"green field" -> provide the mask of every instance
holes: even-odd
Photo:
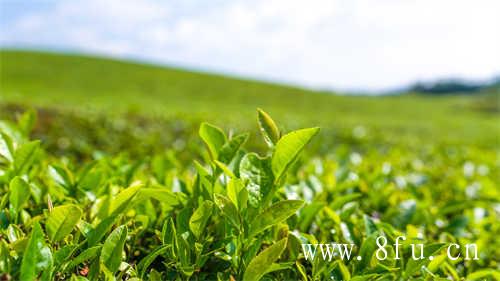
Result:
[[[487,93],[480,97],[460,96],[431,97],[412,94],[378,97],[356,96],[341,96],[326,92],[318,92],[280,85],[193,72],[170,68],[89,57],[30,52],[0,51],[1,69],[0,102],[37,106],[83,112],[112,114],[130,112],[149,117],[183,118],[197,121],[203,120],[221,124],[226,128],[252,128],[256,108],[262,108],[271,113],[287,128],[316,125],[328,130],[350,130],[357,126],[362,126],[374,133],[383,131],[385,135],[397,138],[406,137],[433,141],[438,140],[491,144],[497,142],[500,129],[498,122],[498,93]],[[496,111],[491,112],[491,104],[496,104]]]
[[[77,55],[24,51],[2,50],[0,54],[0,152],[0,280],[169,280],[499,280],[500,260],[500,90],[494,88],[475,94],[433,96],[415,93],[387,96],[346,95],[166,67]],[[308,261],[301,249],[301,243],[325,243],[330,242],[355,244],[353,252],[361,260]],[[394,250],[387,249],[390,259],[376,260],[376,237],[384,237],[392,245],[400,234],[408,239],[400,249],[403,259],[394,260]],[[433,255],[433,260],[412,261],[409,243],[424,243],[426,256]],[[477,244],[479,259],[466,259],[465,244]],[[448,259],[446,250],[452,243],[461,247],[451,252],[458,260]]]

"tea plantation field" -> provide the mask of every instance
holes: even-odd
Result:
[[[0,280],[500,280],[500,118],[499,89],[491,89],[475,95],[433,96],[412,93],[383,97],[352,96],[166,67],[84,56],[22,51],[2,50],[0,54],[0,238]],[[305,259],[302,244],[344,243],[353,245],[351,259],[343,259],[338,252],[330,259]],[[414,259],[411,245],[422,243],[424,259]],[[478,258],[468,258],[466,244],[475,244]],[[398,235],[406,237],[395,250]],[[387,243],[382,248],[377,243],[381,236]]]

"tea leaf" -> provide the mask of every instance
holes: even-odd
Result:
[[[283,136],[278,142],[275,149],[274,153],[272,157],[272,169],[276,182],[284,175],[286,171],[289,167],[295,160],[299,154],[304,148],[319,131],[319,128],[310,128],[308,129],[303,129],[291,132]]]
[[[270,192],[273,186],[273,177],[270,160],[269,158],[262,158],[254,153],[248,153],[241,159],[239,171],[241,179],[247,182],[248,198],[249,204],[254,207],[258,207],[263,198]]]
[[[226,197],[222,195],[216,194],[214,196],[215,202],[221,211],[224,216],[236,227],[239,227],[240,223],[240,220],[238,212],[236,208],[232,202]]]
[[[112,227],[117,217],[113,216],[110,216],[100,222],[94,229],[90,230],[87,236],[88,246],[92,246],[98,243]]]
[[[4,132],[0,132],[0,156],[2,156],[10,162],[14,162],[14,153],[15,155],[14,147],[12,141],[12,140],[8,135],[3,133]]]
[[[111,202],[109,212],[111,217],[112,216],[116,216],[131,207],[132,200],[134,199],[137,194],[139,190],[143,185],[141,184],[137,184],[123,190],[117,195],[114,198]]]
[[[76,249],[77,249],[78,246],[76,245],[66,245],[56,251],[53,256],[54,265],[57,267],[64,263],[68,261],[68,260]]]
[[[221,129],[217,127],[207,123],[202,123],[199,130],[199,134],[200,136],[207,146],[212,157],[213,160],[218,159],[219,152],[226,142],[227,140],[225,135]]]
[[[33,162],[34,161],[36,152],[39,147],[40,143],[40,141],[32,141],[21,145],[17,150],[16,148],[14,159],[14,166],[17,173],[19,174],[23,172],[29,168]]]
[[[416,259],[411,259],[407,262],[403,276],[407,278],[411,277],[414,273],[418,271],[422,266],[426,264],[430,261],[428,258],[429,256],[433,255],[445,247],[446,243],[436,243],[432,244],[424,245],[424,250],[423,250],[425,258],[420,260]]]
[[[294,214],[299,209],[303,206],[304,202],[300,200],[285,200],[274,204],[264,211],[258,215],[256,217],[251,224],[249,237],[251,237],[278,223],[283,221]]]
[[[485,280],[485,278],[490,277],[492,277],[494,281],[495,280],[500,280],[500,274],[498,271],[491,269],[485,269],[483,270],[479,270],[472,273],[467,276],[467,280]]]
[[[52,265],[52,254],[50,248],[46,245],[43,232],[38,222],[36,222],[33,227],[28,243],[26,247],[25,253],[22,259],[20,275],[20,280],[36,280],[40,274],[44,271],[49,269]]]
[[[19,211],[22,207],[28,200],[30,196],[30,190],[29,186],[24,180],[19,177],[15,177],[15,178],[11,180],[9,188],[10,190],[9,202],[14,210]]]
[[[278,128],[275,123],[272,119],[267,113],[260,109],[258,109],[258,121],[260,129],[265,141],[268,145],[268,146],[272,147],[278,143],[280,137],[280,133]]]
[[[140,278],[144,279],[144,275],[146,274],[146,271],[153,261],[160,255],[166,252],[171,245],[166,245],[158,247],[140,261],[137,266]]]
[[[73,181],[67,170],[62,167],[55,165],[49,167],[49,173],[53,180],[58,184],[66,188],[68,188],[72,187],[73,183]]]
[[[170,191],[164,188],[141,188],[137,196],[138,197],[137,201],[142,201],[146,199],[153,199],[165,204],[168,206],[173,206],[179,203],[176,196]]]
[[[210,201],[204,201],[193,214],[189,220],[189,228],[196,238],[199,238],[204,231],[207,223],[212,213],[213,207],[213,203]]]
[[[77,205],[69,204],[55,207],[50,213],[47,219],[46,226],[47,233],[49,237],[52,241],[56,242],[61,240],[69,234],[80,219],[82,213],[81,209]]]
[[[128,233],[126,226],[123,225],[118,227],[108,236],[103,245],[101,253],[100,260],[112,273],[116,272],[122,260],[122,254],[125,243]]]
[[[359,253],[359,255],[361,259],[357,264],[356,268],[358,272],[365,271],[370,264],[370,262],[374,253],[377,248],[376,240],[379,234],[375,232],[366,238],[361,245]]]
[[[247,267],[244,274],[243,279],[245,281],[257,281],[261,279],[268,271],[272,267],[274,263],[280,256],[283,252],[286,247],[287,242],[287,238],[284,238],[269,247],[261,252],[254,258],[250,262]]]
[[[225,164],[229,164],[243,144],[247,141],[249,134],[242,134],[234,137],[223,145],[220,150],[218,157],[219,161]]]
[[[88,248],[83,251],[70,262],[67,269],[70,270],[80,264],[88,260],[93,259],[98,257],[100,252],[102,248],[102,246],[98,245],[100,246],[96,246]]]

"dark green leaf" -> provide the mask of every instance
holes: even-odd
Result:
[[[140,261],[137,266],[137,269],[139,273],[140,278],[143,279],[146,272],[146,271],[152,262],[160,255],[166,252],[171,245],[163,245],[165,246],[160,246],[158,247]]]

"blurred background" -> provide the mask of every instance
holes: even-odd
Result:
[[[172,146],[173,140],[192,135],[201,119],[229,128],[255,131],[255,108],[260,107],[272,114],[285,129],[316,125],[323,127],[327,146],[339,143],[356,143],[361,136],[369,144],[397,143],[406,145],[463,143],[483,147],[497,147],[499,139],[500,39],[498,32],[500,2],[492,0],[466,1],[397,1],[393,0],[371,1],[364,0],[304,1],[114,1],[24,1],[0,0],[0,95],[1,115],[10,117],[27,108],[37,108],[40,118],[36,133],[55,151],[73,149],[82,153],[94,146],[112,152],[120,149],[122,143],[139,139],[142,147],[154,149],[159,140],[164,146]],[[152,138],[150,148],[144,138]]]
[[[500,73],[500,37],[497,32],[500,22],[497,12],[500,8],[498,1],[491,0],[469,1],[432,1],[384,0],[375,2],[366,0],[260,1],[221,1],[209,2],[196,0],[182,1],[133,0],[49,1],[22,1],[2,0],[1,28],[2,32],[1,43],[3,47],[37,49],[70,52],[81,52],[183,67],[187,68],[280,82],[320,89],[357,90],[371,92],[394,90],[418,81],[430,82],[438,79],[455,78],[485,83]]]

